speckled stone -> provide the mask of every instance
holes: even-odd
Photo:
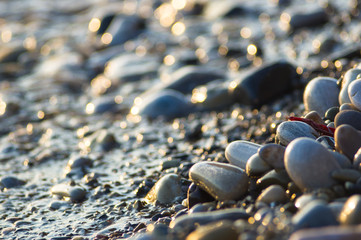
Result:
[[[339,89],[337,85],[337,80],[333,78],[325,77],[318,77],[311,80],[307,85],[304,92],[303,99],[306,111],[314,111],[318,112],[320,116],[324,116],[325,112],[330,108],[339,105],[338,100]]]
[[[354,195],[350,197],[349,197],[347,201],[346,201],[342,210],[339,217],[340,223],[344,225],[350,225],[361,224],[361,195]]]
[[[351,125],[351,126],[360,131],[361,131],[361,112],[352,110],[347,110],[339,112],[336,116],[334,122],[336,127],[341,126],[339,125],[346,124]]]
[[[160,178],[157,182],[149,192],[145,198],[151,202],[153,202],[157,201],[163,204],[168,204],[174,202],[176,199],[181,197],[183,193],[182,192],[181,186],[180,179],[176,174],[167,174]]]
[[[246,173],[241,168],[227,164],[215,162],[199,162],[191,167],[189,171],[189,176],[192,181],[203,189],[216,199],[221,201],[228,200],[237,200],[248,191],[248,177]]]
[[[299,138],[290,143],[285,152],[285,167],[290,177],[300,189],[308,189],[327,188],[337,183],[331,178],[331,172],[341,168],[337,161],[330,152],[319,143],[314,140],[307,138]]]
[[[282,146],[278,144],[271,143],[263,146],[259,148],[258,153],[261,159],[265,160],[264,161],[275,169],[284,169],[284,157],[285,147]]]
[[[354,159],[354,156],[358,150],[361,146],[361,132],[356,130],[356,129],[349,125],[345,124],[340,126],[336,128],[335,135],[335,146],[337,151],[347,156],[350,160]]]
[[[237,141],[232,142],[226,147],[225,152],[226,159],[231,163],[231,164],[239,167],[245,170],[248,159],[254,154],[257,153],[258,149],[262,146],[261,145],[247,141],[239,140]]]
[[[319,135],[316,130],[307,124],[303,122],[297,121],[285,121],[280,124],[277,128],[276,133],[276,138],[278,142],[282,145],[286,146],[287,145],[296,138],[305,137],[313,139],[316,139]]]

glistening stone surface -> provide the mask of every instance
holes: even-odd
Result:
[[[248,178],[246,173],[241,169],[235,166],[228,164],[213,162],[200,162],[194,165],[193,165],[189,172],[190,179],[216,199],[221,201],[228,200],[237,200],[248,191]]]

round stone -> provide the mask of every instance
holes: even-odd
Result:
[[[276,133],[276,138],[278,142],[282,145],[286,146],[287,145],[296,138],[305,137],[313,139],[316,139],[319,135],[316,130],[307,124],[303,122],[297,121],[285,121],[280,124],[277,128]]]
[[[341,224],[346,225],[350,225],[361,224],[361,195],[354,195],[350,197],[349,197],[347,201],[346,201],[339,217],[340,221]]]
[[[335,106],[339,106],[338,99],[339,89],[337,85],[337,80],[333,78],[325,77],[318,77],[311,80],[307,85],[304,92],[303,99],[306,111],[314,111],[318,112],[320,116],[323,116],[328,109]]]
[[[348,88],[351,83],[352,82],[357,79],[357,77],[360,73],[361,75],[361,69],[349,69],[345,74],[342,81],[341,89],[339,93],[339,98],[338,96],[339,104],[341,105],[345,103],[351,103],[349,96]]]
[[[334,123],[335,123],[336,128],[341,125],[343,124],[347,124],[350,125],[356,129],[360,131],[361,131],[361,112],[352,110],[347,110],[339,112],[337,115],[336,115]]]
[[[226,147],[225,152],[226,159],[233,165],[237,166],[243,169],[244,171],[246,168],[247,162],[250,157],[256,153],[261,146],[261,145],[247,141],[239,140],[238,141],[234,141],[232,142]]]
[[[0,181],[0,186],[1,186],[8,189],[11,188],[18,187],[24,185],[26,182],[16,177],[12,176],[4,176],[6,177],[2,177]]]
[[[328,109],[325,114],[325,118],[326,118],[332,122],[333,122],[335,117],[339,111],[339,107],[332,107]]]
[[[321,117],[317,111],[312,111],[308,113],[305,116],[306,119],[309,119],[319,124],[324,124],[324,122]]]
[[[349,125],[345,124],[340,126],[336,128],[335,135],[335,146],[337,151],[345,155],[351,160],[353,160],[356,153],[361,146],[361,132],[356,130],[355,128]]]
[[[262,202],[269,204],[274,202],[281,203],[285,202],[287,199],[287,197],[284,188],[279,185],[271,185],[262,192],[257,199],[257,201]]]
[[[278,144],[271,143],[263,146],[259,148],[258,153],[259,157],[272,167],[275,169],[284,169],[284,157],[285,147],[282,146]]]
[[[248,177],[246,173],[241,168],[227,164],[215,162],[199,162],[191,167],[189,171],[189,176],[192,181],[203,189],[216,199],[221,201],[228,200],[238,200],[247,192],[248,188]]]
[[[248,176],[258,176],[262,175],[272,169],[270,165],[267,164],[264,160],[260,158],[258,154],[257,153],[253,155],[248,159],[246,167],[246,171]]]
[[[285,152],[285,165],[287,172],[292,180],[293,180],[300,189],[304,190],[308,189],[327,188],[337,183],[331,176],[331,172],[341,168],[337,161],[330,152],[319,143],[314,140],[307,138],[301,138],[295,140],[288,145]]]
[[[53,195],[57,195],[63,197],[68,198],[72,201],[75,202],[79,202],[84,200],[86,196],[86,191],[82,188],[78,186],[71,186],[64,184],[60,184],[56,185],[51,188],[51,192]]]
[[[147,195],[145,198],[151,202],[155,202],[156,200],[161,203],[164,204],[168,204],[173,202],[178,198],[182,196],[183,194],[179,177],[175,174],[167,174],[160,178],[157,182],[152,188]]]

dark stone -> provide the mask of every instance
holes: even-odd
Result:
[[[250,105],[255,107],[259,107],[272,101],[280,97],[284,94],[290,92],[295,86],[298,80],[299,76],[296,71],[295,67],[289,63],[285,61],[279,61],[279,62],[268,64],[261,67],[252,71],[243,78],[231,83],[230,90],[235,100],[242,104]]]
[[[11,188],[18,187],[24,185],[26,182],[22,180],[12,176],[6,176],[2,178],[1,177],[0,183],[2,186],[2,187],[10,189],[8,188]]]
[[[188,207],[189,209],[193,207],[195,205],[199,203],[210,202],[215,200],[213,197],[199,187],[193,183],[189,186],[189,188],[187,194]]]
[[[292,15],[289,24],[292,29],[295,30],[300,28],[313,27],[322,25],[328,22],[328,16],[324,10],[325,9],[319,8],[321,9],[316,9],[312,11],[308,11],[307,13],[300,13]]]
[[[345,110],[340,112],[336,115],[334,123],[336,128],[341,125],[344,124],[346,124],[350,125],[356,129],[360,131],[361,131],[361,113],[357,111],[351,110]]]
[[[325,114],[325,118],[331,121],[332,122],[334,121],[335,117],[338,113],[339,111],[339,107],[332,107],[328,109]]]

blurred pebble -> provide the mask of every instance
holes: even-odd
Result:
[[[16,177],[12,176],[5,176],[1,178],[0,183],[3,188],[8,188],[6,189],[18,187],[24,185],[26,182]]]
[[[322,227],[313,229],[301,230],[297,231],[290,236],[289,240],[344,240],[354,240],[361,239],[361,231],[359,226],[350,227],[340,226],[334,226],[330,227]]]
[[[263,159],[259,157],[258,153],[257,153],[253,155],[248,159],[246,167],[246,172],[249,177],[258,176],[262,175],[272,169],[271,166],[266,163]]]
[[[349,197],[347,201],[346,201],[342,210],[339,217],[341,225],[352,225],[361,224],[361,195],[354,195],[350,197]]]
[[[270,143],[265,145],[264,145],[259,148],[258,153],[259,157],[275,169],[284,169],[284,157],[285,147],[282,146],[278,144]]]
[[[202,226],[198,228],[187,236],[186,240],[217,240],[221,239],[234,240],[238,240],[238,233],[234,226],[232,222],[228,221],[221,221],[213,223],[212,223]]]
[[[226,147],[225,151],[225,155],[227,159],[231,164],[239,167],[245,170],[246,169],[246,165],[249,158],[256,153],[261,146],[258,144],[246,141],[240,140],[236,141],[233,141]]]
[[[359,74],[361,74],[361,69],[351,69],[347,71],[346,71],[345,75],[344,75],[342,80],[341,89],[339,93],[339,98],[338,96],[339,104],[341,105],[345,103],[351,103],[349,96],[348,88],[352,81],[356,80],[356,79]]]
[[[336,128],[341,125],[343,124],[347,124],[350,125],[356,129],[360,131],[361,129],[361,112],[352,110],[344,110],[346,111],[341,111],[336,115],[335,120],[335,124]]]
[[[256,201],[263,202],[269,204],[273,203],[274,202],[279,203],[283,203],[287,201],[287,197],[285,191],[281,186],[277,185],[272,185],[268,187],[258,196],[258,197]]]
[[[56,195],[62,197],[68,197],[73,202],[80,202],[84,200],[85,200],[86,195],[86,191],[82,188],[78,186],[71,186],[64,184],[60,184],[53,186],[50,191],[51,191],[51,194]]]
[[[157,201],[163,204],[167,204],[172,203],[178,198],[180,198],[183,194],[179,177],[175,174],[167,174],[160,178],[147,195],[146,197],[149,201],[153,202]]]
[[[335,146],[337,151],[345,155],[351,160],[353,160],[356,153],[361,146],[361,132],[357,130],[353,127],[349,125],[345,124],[340,126],[336,128],[335,135]]]

